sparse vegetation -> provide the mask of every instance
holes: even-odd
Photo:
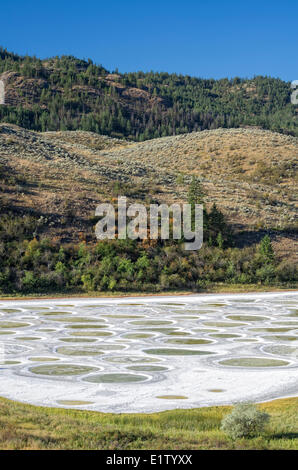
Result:
[[[233,439],[257,437],[264,433],[265,427],[270,419],[270,415],[267,413],[258,409],[253,403],[240,403],[234,407],[231,413],[225,416],[222,422],[221,428],[227,435]]]
[[[258,283],[268,286],[272,285],[288,287],[294,286],[297,281],[297,267],[295,262],[288,262],[286,266],[275,259],[270,240],[266,236],[258,246],[241,249],[223,246],[222,230],[210,216],[214,213],[214,209],[208,215],[207,235],[209,233],[208,242],[198,252],[188,252],[184,250],[182,242],[170,241],[154,241],[153,245],[149,241],[115,240],[108,240],[89,245],[85,243],[63,245],[45,238],[28,240],[25,235],[36,226],[29,218],[27,226],[22,227],[22,220],[17,221],[6,218],[0,228],[0,292],[5,294],[70,292],[157,292],[179,290],[199,291],[215,283],[238,284],[253,284]]]
[[[0,398],[0,449],[87,449],[116,449],[120,450],[157,449],[173,450],[178,449],[260,449],[282,449],[286,450],[297,449],[297,422],[298,398],[289,398],[262,404],[257,408],[262,412],[269,413],[271,418],[264,434],[257,437],[229,439],[225,433],[220,429],[222,420],[225,416],[231,412],[231,407],[211,407],[188,410],[175,410],[150,414],[112,414],[64,409],[36,407],[6,400]]]
[[[235,201],[233,182],[231,184],[230,211],[227,217],[212,199],[209,193],[215,190],[221,208],[227,191],[227,182],[223,193],[219,191],[220,187],[208,183],[204,177],[184,175],[181,202],[187,200],[192,204],[204,200],[204,247],[196,253],[185,253],[181,243],[171,241],[162,243],[154,241],[134,242],[113,241],[96,243],[94,228],[97,221],[93,211],[99,202],[117,201],[117,195],[125,195],[132,201],[139,201],[148,205],[152,202],[172,202],[177,191],[176,177],[166,172],[161,152],[173,152],[173,145],[178,156],[184,147],[200,142],[203,134],[175,137],[168,150],[168,138],[147,143],[128,145],[104,138],[104,155],[99,154],[91,147],[101,145],[100,136],[86,133],[75,133],[75,142],[71,143],[69,134],[59,134],[59,142],[64,142],[63,146],[53,144],[58,137],[52,134],[50,140],[34,133],[7,126],[1,128],[3,171],[0,175],[3,190],[0,225],[0,293],[9,294],[100,292],[151,292],[186,290],[198,291],[216,284],[236,285],[295,286],[297,271],[295,260],[289,255],[294,248],[290,238],[281,256],[275,240],[280,236],[282,248],[284,243],[281,232],[274,236],[274,244],[263,229],[262,237],[249,239],[239,246],[241,233],[235,231],[232,222],[235,207],[241,209],[243,203]],[[218,136],[233,135],[231,131],[209,131]],[[6,145],[6,135],[15,142],[14,147]],[[251,209],[245,205],[245,210],[251,224]],[[136,156],[141,165],[130,155],[140,151]],[[246,135],[246,131],[237,131],[237,135]],[[151,176],[155,165],[156,177]],[[251,194],[250,187],[242,186]],[[238,209],[235,218],[239,222]],[[131,176],[132,171],[140,176]],[[205,133],[203,140],[210,137]],[[118,166],[119,157],[123,164]],[[22,189],[18,189],[22,180]],[[79,143],[81,136],[84,143]]]
[[[272,161],[288,161],[295,168],[295,156],[297,152],[297,139],[259,130],[243,129],[205,131],[139,143],[131,143],[82,131],[50,133],[41,134],[7,125],[0,125],[0,214],[10,212],[16,216],[34,215],[38,218],[45,217],[48,221],[44,226],[47,236],[69,242],[79,240],[79,232],[83,233],[88,241],[95,240],[91,222],[97,203],[110,201],[119,194],[127,196],[130,202],[161,203],[186,202],[192,177],[198,178],[204,192],[204,204],[209,211],[213,204],[224,214],[230,226],[239,231],[279,230],[277,235],[272,238],[277,255],[287,253],[294,246],[289,233],[297,229],[295,218],[296,211],[294,197],[296,185],[292,172],[285,174],[278,184],[268,184],[261,181],[251,182],[250,177],[256,164],[251,162],[267,160],[267,152]],[[240,143],[244,157],[242,165],[245,171],[240,175],[234,173],[232,162],[227,156],[226,149],[231,141]],[[220,156],[212,159],[206,149],[214,141],[220,150]],[[274,154],[273,145],[277,140],[279,144],[278,154]],[[199,145],[201,149],[199,159],[195,150]],[[182,179],[177,178],[182,167],[183,171]],[[255,234],[255,242],[259,241],[260,235]],[[8,145],[7,140],[14,142]]]

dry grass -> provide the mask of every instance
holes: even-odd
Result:
[[[295,199],[296,181],[295,174],[298,151],[298,138],[257,129],[219,129],[151,140],[139,144],[80,131],[36,133],[10,125],[0,124],[0,167],[6,167],[7,179],[0,178],[2,182],[2,205],[23,212],[33,209],[37,215],[45,215],[49,221],[47,228],[49,234],[59,238],[72,239],[81,231],[92,233],[92,227],[89,223],[97,204],[116,196],[115,183],[120,182],[118,191],[132,201],[181,202],[186,201],[188,185],[193,174],[200,175],[206,194],[206,205],[217,204],[235,227],[247,230],[278,228],[282,230],[294,226],[297,207]]]
[[[298,398],[290,398],[275,401],[260,405],[260,408],[268,412],[271,416],[270,425],[263,436],[250,439],[240,439],[232,442],[220,429],[221,420],[226,413],[230,411],[231,407],[212,407],[189,410],[176,410],[150,414],[107,414],[95,412],[36,407],[15,402],[0,398],[0,449],[115,449],[119,450],[140,449],[292,449],[298,449]]]

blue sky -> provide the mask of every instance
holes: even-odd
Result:
[[[235,77],[250,77],[256,75],[269,75],[291,81],[298,78],[298,63],[297,58],[298,4],[297,0],[261,1],[253,0],[246,2],[227,0],[215,1],[187,0],[151,0],[146,2],[131,0],[97,0],[72,1],[66,0],[30,0],[22,1],[16,0],[12,2],[1,2],[1,16],[0,45],[20,54],[35,55],[42,58],[58,55],[69,54],[82,58],[90,58],[110,70],[118,68],[120,72],[144,70],[173,72],[208,78]]]

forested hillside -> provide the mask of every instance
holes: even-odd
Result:
[[[5,89],[5,103],[0,106],[0,294],[130,291],[162,292],[168,290],[200,290],[219,285],[271,285],[290,288],[297,284],[297,256],[295,245],[297,239],[296,206],[298,137],[297,108],[290,103],[291,85],[278,79],[269,78],[209,80],[164,73],[111,73],[101,66],[69,56],[40,60],[33,57],[22,57],[0,49],[0,77]],[[202,249],[194,252],[184,251],[183,240],[97,241],[94,232],[96,222],[95,207],[102,202],[116,202],[119,195],[126,196],[129,203],[143,203],[148,209],[151,203],[204,203],[204,241]]]
[[[37,131],[82,130],[135,140],[142,140],[206,129],[229,128],[248,126],[257,126],[275,131],[298,136],[297,108],[290,103],[291,85],[279,79],[267,77],[256,77],[252,79],[228,79],[214,80],[164,73],[142,72],[121,74],[116,70],[111,73],[101,66],[93,63],[91,59],[82,60],[69,56],[58,57],[42,60],[32,57],[22,57],[0,48],[0,79],[4,81],[6,94],[6,106],[0,106],[0,121],[7,122]]]

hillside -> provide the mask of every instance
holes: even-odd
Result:
[[[43,60],[28,56],[24,57],[8,52],[0,47],[0,78],[5,84],[5,106],[0,106],[0,121],[18,125],[25,128],[39,131],[78,130],[90,131],[115,137],[139,141],[196,131],[220,128],[234,128],[246,126],[254,126],[288,134],[298,136],[297,109],[290,101],[291,90],[290,84],[278,79],[260,76],[250,79],[207,79],[164,73],[145,73],[141,72],[122,74],[115,72],[111,73],[102,66],[94,64],[91,59],[83,60],[68,56],[56,57]]]
[[[294,236],[293,232],[297,207],[295,200],[298,138],[258,129],[219,129],[151,140],[139,144],[82,131],[50,132],[40,133],[23,129],[13,125],[0,124],[0,154],[1,214],[8,213],[21,216],[31,215],[40,221],[31,234],[47,235],[63,242],[78,241],[81,237],[94,242],[94,213],[96,205],[101,202],[109,202],[119,194],[127,196],[130,201],[147,203],[153,202],[185,202],[192,174],[198,175],[204,188],[206,205],[210,208],[214,201],[224,213],[238,236],[237,245],[255,243],[267,230],[271,230],[277,251],[282,256],[293,256],[295,252]]]
[[[276,400],[259,405],[261,409],[270,414],[271,418],[269,431],[263,436],[233,440],[229,439],[220,428],[222,418],[232,409],[227,406],[205,407],[188,410],[180,409],[160,413],[148,414],[122,414],[102,413],[83,410],[57,408],[37,407],[1,398],[0,403],[2,412],[0,416],[0,435],[1,449],[16,450],[96,450],[105,449],[111,451],[111,441],[120,449],[125,451],[131,455],[132,449],[149,450],[154,448],[167,451],[171,449],[176,452],[179,448],[198,450],[260,450],[297,450],[297,420],[298,398],[288,398]]]

